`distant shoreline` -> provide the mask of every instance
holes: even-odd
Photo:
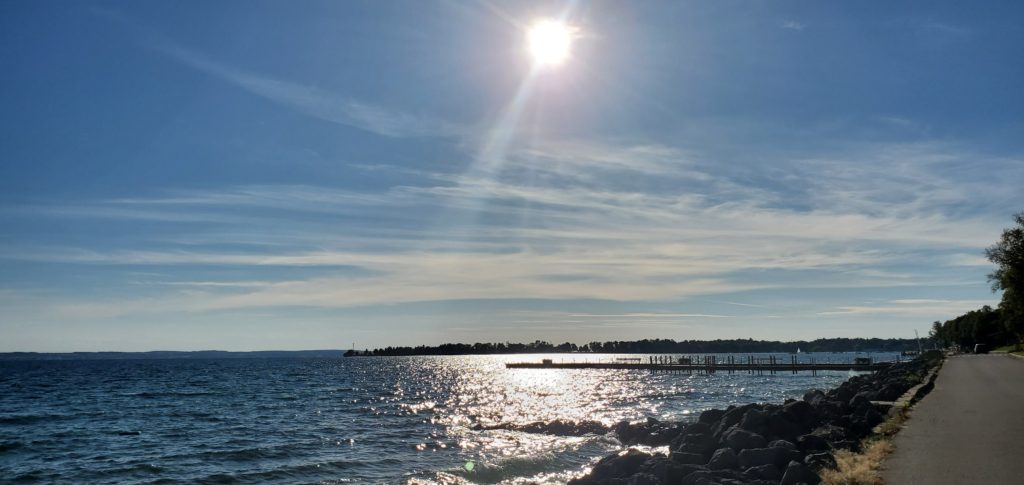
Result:
[[[38,352],[6,352],[0,353],[0,361],[41,361],[106,360],[184,360],[217,359],[276,358],[343,358],[345,350],[335,349],[324,350],[272,351],[220,351],[216,350],[196,351],[156,351],[134,352],[74,352],[60,353]]]
[[[912,339],[846,338],[827,338],[810,341],[793,341],[789,342],[743,339],[719,340],[695,340],[677,341],[667,339],[597,342],[581,345],[566,343],[556,345],[543,341],[536,341],[532,343],[477,343],[473,344],[451,343],[436,346],[390,347],[359,351],[351,350],[345,352],[345,357],[384,356],[501,355],[508,354],[549,353],[675,354],[726,353],[784,353],[807,352],[890,352],[917,351],[921,345],[926,348],[931,346],[929,341]]]

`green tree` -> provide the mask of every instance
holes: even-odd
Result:
[[[947,332],[944,330],[943,323],[938,321],[935,321],[930,332],[929,333],[929,337],[934,341],[940,344],[944,348],[948,346],[950,342],[947,337]]]
[[[1024,343],[1024,211],[1013,216],[1016,226],[1004,230],[1000,239],[996,244],[986,249],[986,257],[998,267],[988,276],[992,284],[993,291],[1002,290],[1003,294],[1000,304],[1001,316],[1007,331],[1015,336],[1018,343]]]

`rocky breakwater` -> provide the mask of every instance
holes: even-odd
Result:
[[[651,454],[633,449],[600,459],[588,475],[572,480],[569,485],[650,485],[667,484],[702,485],[738,485],[745,484],[770,485],[818,484],[818,470],[835,466],[834,452],[841,449],[858,450],[861,440],[871,434],[874,427],[884,421],[883,408],[872,401],[893,401],[924,379],[930,369],[941,361],[941,354],[935,352],[906,363],[896,364],[875,373],[855,376],[828,392],[817,390],[806,393],[801,400],[788,400],[782,404],[766,404],[758,403],[704,411],[694,423],[664,423],[649,419],[643,423],[621,423],[613,430],[625,445],[669,446],[670,454]]]

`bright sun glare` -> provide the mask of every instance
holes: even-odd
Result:
[[[535,64],[553,66],[560,65],[569,57],[572,38],[572,31],[567,25],[561,22],[549,19],[538,21],[531,26],[527,34],[527,41],[529,52]]]

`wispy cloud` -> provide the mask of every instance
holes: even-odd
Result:
[[[970,253],[964,254],[953,254],[948,257],[947,264],[954,266],[971,266],[994,267],[993,263],[987,259],[981,252],[974,254]]]
[[[991,305],[993,301],[981,300],[948,300],[926,299],[900,299],[888,301],[884,304],[872,305],[843,306],[831,311],[820,312],[819,315],[848,316],[881,315],[911,317],[950,318],[968,311],[977,309],[985,305]]]
[[[929,21],[920,23],[920,28],[932,32],[949,36],[962,37],[968,36],[972,33],[971,29],[964,26],[956,25],[950,23],[937,21]]]
[[[779,22],[779,27],[786,29],[798,31],[803,31],[807,26],[806,24],[790,19],[784,19]]]
[[[573,313],[568,316],[577,317],[600,318],[663,318],[734,318],[729,315],[705,314],[675,313],[634,313],[612,314]]]
[[[772,164],[779,173],[791,173],[800,186],[784,194],[747,183],[728,166],[717,165],[703,155],[654,144],[622,145],[579,142],[524,147],[511,155],[512,167],[491,177],[425,173],[418,183],[370,193],[301,185],[261,185],[230,187],[213,191],[177,191],[149,197],[88,202],[67,206],[7,208],[6,213],[25,211],[33,216],[138,220],[148,218],[173,224],[176,230],[158,247],[5,247],[3,259],[112,266],[233,267],[247,272],[263,268],[319,268],[329,271],[311,276],[268,278],[263,273],[234,279],[185,278],[152,282],[152,297],[136,305],[123,301],[90,302],[89,312],[103,313],[97,305],[134,311],[211,311],[282,306],[333,308],[429,301],[475,299],[594,299],[624,302],[666,301],[760,289],[900,287],[935,285],[937,272],[964,264],[968,255],[981,253],[1003,226],[1002,213],[983,217],[957,211],[967,203],[1004,204],[1017,190],[968,179],[949,168],[984,155],[925,145],[880,145],[861,147],[826,158],[809,157]],[[946,307],[902,302],[885,305],[843,305],[822,315],[912,314]],[[712,313],[668,312],[664,315],[624,314],[616,318],[630,320],[712,318]],[[1013,159],[990,159],[985,163],[1005,179],[1016,170]],[[779,201],[805,197],[809,207],[780,205]],[[628,180],[638,180],[648,191],[637,191]],[[241,240],[253,245],[243,250],[233,249]],[[729,305],[748,305],[729,296]],[[973,183],[993,190],[974,191]],[[728,191],[726,202],[715,196]]]
[[[284,107],[317,119],[348,126],[389,137],[457,137],[466,134],[465,127],[427,115],[413,113],[383,106],[309,85],[257,73],[215,59],[203,53],[188,49],[166,36],[144,26],[137,20],[122,12],[100,7],[91,7],[93,14],[114,22],[134,33],[153,48],[190,67]]]
[[[549,172],[558,175],[591,180],[604,176],[611,172],[638,174],[649,176],[670,176],[674,178],[687,177],[702,181],[708,181],[712,178],[706,173],[694,169],[693,156],[680,149],[658,144],[614,144],[603,142],[576,140],[561,140],[557,141],[539,141],[517,152],[506,163],[515,168]]]
[[[873,118],[886,130],[892,130],[898,132],[904,132],[921,136],[928,135],[932,129],[928,124],[918,120],[913,119],[909,117],[894,115],[883,115]]]
[[[382,107],[314,87],[261,75],[215,61],[204,55],[164,42],[157,48],[185,64],[278,104],[317,119],[354,127],[388,137],[455,137],[465,133],[464,128],[449,122],[427,116]]]
[[[747,303],[734,302],[728,301],[706,300],[713,303],[717,303],[735,306],[753,308],[767,308],[767,306]]]
[[[945,21],[929,20],[919,20],[911,24],[912,31],[921,45],[926,48],[945,48],[970,41],[974,33],[972,29],[966,26],[956,24]]]

